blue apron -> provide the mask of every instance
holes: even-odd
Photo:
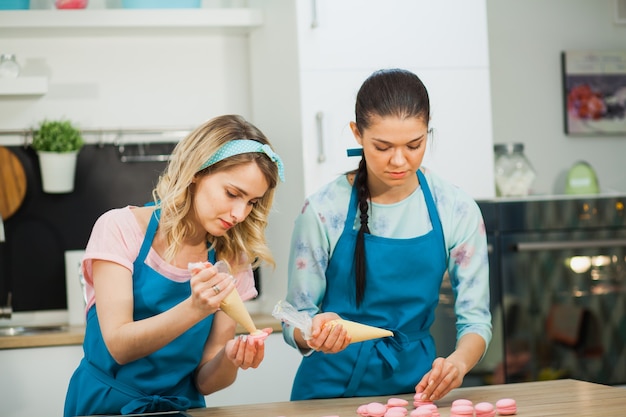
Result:
[[[358,231],[353,228],[357,207],[357,192],[353,185],[349,208],[343,232],[338,241],[326,272],[327,288],[320,311],[336,312],[345,319],[391,330],[395,336],[350,344],[345,350],[335,354],[316,352],[303,358],[295,378],[291,395],[292,400],[345,397],[390,395],[415,392],[415,386],[430,368],[435,357],[435,344],[429,331],[439,299],[439,290],[447,265],[447,256],[442,227],[434,201],[424,175],[418,170],[417,174],[429,213],[432,228],[426,235],[405,239],[392,239],[366,234],[365,239],[367,281],[363,300],[360,306],[356,306],[355,274],[354,251]]]
[[[88,310],[86,331],[83,345],[84,357],[71,378],[66,398],[64,416],[103,414],[123,414],[178,410],[184,410],[206,406],[204,396],[195,388],[194,373],[201,360],[204,346],[213,322],[213,315],[208,317],[156,352],[124,365],[117,364],[108,351],[104,343],[95,306]],[[146,259],[158,226],[159,212],[155,210],[155,215],[151,217],[141,249],[134,263],[133,284],[134,310],[134,320],[139,320],[156,315],[173,307],[189,297],[191,293],[189,282],[175,282],[166,278],[145,264]],[[215,253],[211,250],[209,257],[211,262],[215,262]]]

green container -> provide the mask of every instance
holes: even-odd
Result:
[[[565,190],[565,194],[571,195],[598,194],[600,191],[599,182],[595,171],[590,164],[585,161],[579,161],[573,165],[569,171],[567,177],[567,181]]]

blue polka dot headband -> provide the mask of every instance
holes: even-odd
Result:
[[[211,158],[202,165],[198,171],[200,171],[220,161],[232,156],[247,153],[264,153],[277,165],[279,178],[284,182],[284,166],[280,156],[273,151],[269,145],[261,143],[257,141],[248,139],[239,139],[235,140],[231,140],[223,145],[215,152]]]

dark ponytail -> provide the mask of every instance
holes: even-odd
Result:
[[[401,69],[383,69],[375,72],[367,78],[359,90],[356,101],[355,110],[355,124],[362,137],[364,131],[371,126],[371,117],[397,117],[403,119],[414,117],[423,119],[425,123],[429,122],[430,116],[429,97],[426,89],[419,77],[411,72]],[[368,220],[368,214],[370,195],[366,162],[364,155],[356,172],[356,183],[361,225],[358,233],[354,256],[356,281],[356,298],[357,306],[360,306],[364,298],[366,283],[366,272],[364,234],[369,233]]]
[[[355,252],[356,294],[357,307],[361,305],[365,291],[366,279],[364,234],[370,233],[368,223],[368,202],[370,199],[370,194],[367,182],[368,177],[367,172],[366,161],[362,157],[355,180],[357,189],[358,205],[360,213],[360,227],[357,236]]]

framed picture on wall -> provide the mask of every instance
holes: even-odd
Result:
[[[626,135],[626,51],[564,51],[561,55],[563,87],[565,133],[569,135],[591,136],[600,135]]]

